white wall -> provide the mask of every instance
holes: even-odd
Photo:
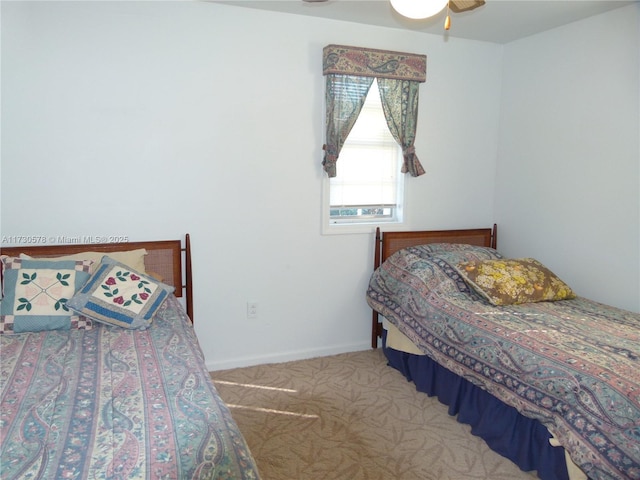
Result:
[[[134,240],[175,238],[191,232],[194,258],[196,328],[209,368],[215,369],[369,348],[370,313],[363,296],[372,267],[372,235],[321,235],[322,121],[324,82],[321,72],[322,47],[332,43],[424,53],[428,55],[428,82],[421,87],[417,152],[428,174],[407,181],[408,228],[449,228],[492,225],[495,217],[493,207],[503,48],[495,44],[449,39],[431,35],[198,2],[2,2],[2,148],[1,235],[58,235],[121,234]],[[259,302],[259,319],[246,320],[246,301]]]
[[[580,295],[640,313],[640,128],[639,33],[640,3],[507,44],[504,51],[504,73],[496,197],[496,219],[499,225],[498,245],[509,256],[534,256],[567,281]]]

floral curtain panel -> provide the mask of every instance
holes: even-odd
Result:
[[[377,78],[384,112],[391,134],[402,147],[404,159],[402,171],[408,172],[413,176],[423,175],[424,170],[415,153],[414,143],[417,120],[419,83],[426,82],[426,56],[413,54],[335,45],[328,45],[323,52],[323,72],[326,77],[326,143],[323,147],[325,152],[323,166],[329,177],[336,177],[336,163],[341,149],[360,112],[366,96],[374,78]]]
[[[356,121],[365,101],[368,92],[373,82],[374,77],[367,77],[335,74],[326,76],[326,109],[327,143],[323,147],[325,154],[323,165],[329,177],[336,177],[336,162],[340,151],[348,135]]]
[[[392,135],[402,148],[404,160],[402,168],[403,174],[408,172],[415,177],[424,174],[425,172],[416,155],[414,145],[417,122],[418,96],[419,82],[402,80],[383,78],[377,78],[383,110],[390,131]]]

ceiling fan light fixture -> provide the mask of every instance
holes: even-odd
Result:
[[[412,19],[424,19],[435,15],[444,9],[448,2],[448,0],[390,0],[391,5],[399,14]]]

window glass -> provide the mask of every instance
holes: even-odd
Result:
[[[338,161],[337,176],[329,179],[329,224],[341,224],[395,222],[402,222],[402,199],[404,175],[400,173],[401,161],[401,149],[388,130],[381,103],[376,80],[372,85],[360,114],[341,150]]]

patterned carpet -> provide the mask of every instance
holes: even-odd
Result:
[[[458,423],[437,400],[419,392],[398,372],[387,366],[381,350],[371,350],[308,360],[211,372],[219,393],[229,406],[252,451],[264,480],[455,480],[470,479],[511,480],[536,478],[535,474],[522,472],[512,463],[490,450],[482,440],[472,435],[468,426]]]

